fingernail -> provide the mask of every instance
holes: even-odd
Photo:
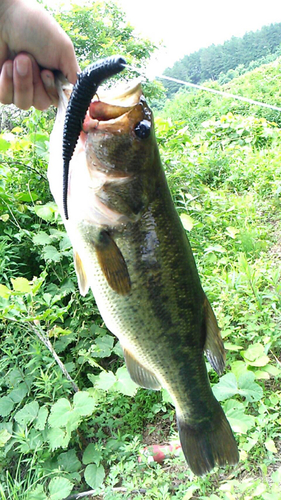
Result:
[[[28,61],[24,58],[18,58],[20,59],[16,59],[15,63],[16,65],[16,69],[19,75],[23,77],[27,75],[28,71],[28,66],[29,68]]]
[[[47,73],[43,73],[42,75],[41,73],[41,77],[43,81],[44,85],[46,88],[50,88],[54,86],[54,79],[51,75]]]

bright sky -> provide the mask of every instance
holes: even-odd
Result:
[[[232,1],[224,0],[117,0],[127,14],[128,21],[142,34],[159,43],[162,39],[166,47],[166,51],[162,50],[158,57],[158,62],[154,65],[159,73],[185,55],[212,44],[222,43],[234,36],[242,37],[248,31],[255,31],[268,24],[281,22],[281,0],[238,0]]]

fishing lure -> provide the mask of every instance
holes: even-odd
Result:
[[[86,68],[78,75],[78,79],[73,88],[68,104],[65,117],[63,135],[63,206],[65,218],[68,219],[67,197],[68,185],[69,164],[74,152],[82,127],[84,119],[92,98],[96,92],[99,85],[106,79],[118,73],[123,70],[126,64],[126,60],[122,57],[118,56],[112,56],[97,61]]]

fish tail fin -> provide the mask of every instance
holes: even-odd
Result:
[[[208,423],[200,424],[196,426],[191,425],[178,415],[178,423],[179,435],[182,449],[188,464],[194,474],[200,476],[205,474],[212,470],[215,466],[235,465],[239,459],[239,454],[236,442],[233,435],[231,428],[221,408],[220,411],[214,417],[213,421]]]

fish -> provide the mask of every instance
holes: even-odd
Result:
[[[65,134],[64,123],[71,90],[71,85],[58,80],[59,103],[54,127],[50,137],[49,184],[73,247],[74,263],[80,292],[84,297],[91,288],[102,318],[106,326],[120,341],[128,371],[133,381],[141,387],[154,390],[167,389],[175,406],[180,441],[187,464],[195,475],[202,476],[217,466],[235,465],[239,459],[238,447],[228,421],[210,386],[204,354],[219,376],[225,368],[225,352],[219,326],[212,308],[202,287],[191,246],[173,202],[161,161],[156,138],[153,114],[146,101],[140,82],[122,83],[110,90],[94,89],[86,114],[82,113],[79,138],[70,160],[67,184],[68,218],[66,218],[63,192],[64,162],[62,158],[62,146]]]

